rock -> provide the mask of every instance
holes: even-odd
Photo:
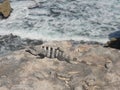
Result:
[[[24,42],[28,45],[39,45],[43,44],[43,41],[41,40],[37,40],[25,39]]]
[[[120,49],[120,38],[111,38],[110,41],[109,41],[103,46],[108,47],[109,47],[117,49]]]
[[[10,90],[8,88],[4,87],[0,87],[0,90]]]
[[[33,46],[38,45],[40,45],[44,42],[41,40],[36,40],[24,39],[26,40],[19,38],[21,37],[11,34],[7,35],[0,36],[0,55],[2,55],[6,53],[9,53],[10,51],[14,51],[18,50],[23,49],[27,46],[30,45],[35,45]]]
[[[46,57],[42,59],[36,57],[27,52],[24,51],[27,50],[23,48],[23,49],[12,51],[10,53],[3,55],[1,55],[0,60],[0,90],[48,90],[46,89],[53,90],[119,90],[120,88],[120,62],[119,57],[120,59],[120,54],[119,50],[110,48],[105,48],[101,45],[97,44],[90,44],[84,43],[81,44],[76,42],[76,45],[74,42],[70,41],[53,41],[51,42],[46,42],[42,44],[43,45],[50,46],[59,46],[66,54],[71,56],[72,57],[76,58],[76,60],[70,61],[73,63],[69,63],[64,61],[60,61],[56,58],[50,58]],[[11,38],[16,37],[12,36],[10,37],[8,36],[4,36],[2,40],[7,38],[8,42],[9,41],[8,37]],[[33,44],[31,40],[29,42],[29,39],[27,43],[34,45]],[[38,48],[42,45],[40,45],[35,46],[36,44],[32,47],[36,48],[36,46]],[[27,46],[28,44],[23,44]]]
[[[82,86],[78,86],[74,88],[76,89],[74,90],[83,90]]]

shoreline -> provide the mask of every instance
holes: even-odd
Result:
[[[60,35],[57,39],[57,37],[51,37],[53,36],[49,37],[51,36],[47,37],[46,38],[46,34],[45,36],[43,35],[39,35],[32,33],[34,34],[29,34],[27,35],[21,34],[25,32],[19,33],[21,32],[15,32],[11,33],[9,32],[3,33],[5,32],[1,33],[0,31],[0,35],[7,35],[11,34],[19,36],[23,39],[27,39],[26,38],[33,40],[35,39],[36,40],[51,41],[63,41],[67,40],[68,42],[68,40],[81,41],[90,42],[90,41],[94,42],[105,43],[110,40],[107,38],[101,38],[103,39],[97,38],[88,38],[90,37],[86,38],[88,37],[82,37],[84,36],[80,37],[82,36],[78,37],[79,36],[76,37],[75,35],[74,39],[72,36],[72,38],[70,37],[66,37],[61,35],[61,38]],[[26,31],[25,33],[27,34]]]
[[[95,43],[83,43],[72,41],[60,41],[62,42],[56,41],[48,42],[26,39],[28,40],[23,40],[19,37],[11,34],[10,35],[0,36],[0,84],[1,82],[0,90],[48,90],[46,89],[53,90],[99,90],[114,90],[114,89],[118,90],[120,87],[120,75],[119,77],[120,69],[119,71],[120,65],[120,51],[117,49],[110,48],[106,48],[99,44]],[[42,51],[41,47],[45,47],[47,52],[47,55],[42,52],[40,51]],[[59,55],[59,51],[63,52],[60,57],[58,57]],[[59,48],[57,52],[53,51],[57,48],[55,47]],[[51,49],[52,47],[52,51],[51,53]],[[53,54],[55,54],[54,58]],[[42,59],[41,57],[42,54]]]
[[[84,40],[79,41],[75,40],[77,41],[73,40],[60,40],[62,41],[53,40],[49,41],[51,40],[47,41],[40,40],[38,39],[39,40],[36,39],[22,38],[19,36],[11,34],[7,34],[9,35],[0,35],[0,54],[11,51],[15,51],[18,50],[23,49],[28,46],[33,46],[40,45],[46,42],[69,42],[73,44],[74,45],[82,44],[95,45],[99,45],[103,46],[104,44],[99,42],[91,41],[82,41]]]

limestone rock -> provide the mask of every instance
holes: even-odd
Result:
[[[53,90],[119,90],[120,88],[120,54],[119,50],[114,49],[110,48],[105,48],[102,46],[98,44],[85,44],[87,43],[81,44],[74,44],[73,46],[73,42],[69,41],[55,41],[50,42],[47,42],[43,44],[42,45],[50,46],[59,46],[64,52],[72,57],[78,58],[75,60],[71,61],[71,63],[69,63],[65,61],[60,61],[56,58],[50,58],[46,57],[42,59],[36,57],[27,52],[25,52],[25,49],[18,50],[1,56],[0,59],[0,90],[48,90],[46,89]],[[34,46],[34,48],[39,48],[41,45],[37,45],[38,46]]]

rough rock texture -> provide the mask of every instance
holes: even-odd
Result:
[[[35,45],[39,45],[43,43],[43,41],[39,40],[34,40],[26,39],[22,39],[18,36],[11,34],[7,35],[0,35],[0,55],[2,55],[11,51],[14,51],[22,49],[26,47],[27,46]]]
[[[105,45],[105,47],[109,47],[113,48],[120,49],[120,37],[118,38],[111,38],[110,41],[108,41]]]
[[[70,61],[72,63],[68,63],[65,61],[59,61],[58,59],[54,58],[51,59],[46,57],[44,59],[40,59],[33,55],[27,52],[24,51],[27,49],[23,49],[8,53],[0,57],[0,90],[51,90],[120,90],[120,51],[115,49],[109,48],[105,48],[100,45],[96,44],[81,44],[70,41],[61,41],[59,42],[56,41],[52,42],[47,42],[42,45],[52,46],[52,47],[56,46],[61,48],[64,52],[72,57],[76,57],[78,59]],[[35,46],[33,48],[37,48],[41,46],[39,45]]]

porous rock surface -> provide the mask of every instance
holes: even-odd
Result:
[[[115,49],[109,48],[105,48],[100,45],[96,44],[74,44],[70,41],[54,41],[52,42],[48,42],[44,43],[44,45],[61,47],[64,51],[64,52],[68,54],[72,57],[76,57],[78,59],[71,61],[70,60],[71,64],[65,61],[59,61],[59,60],[55,58],[51,59],[46,57],[43,59],[36,58],[36,56],[29,54],[31,53],[25,52],[25,49],[18,50],[1,56],[0,59],[0,90],[51,90],[120,90],[120,51]],[[38,46],[34,46],[34,47],[38,47],[41,45],[36,45]]]

